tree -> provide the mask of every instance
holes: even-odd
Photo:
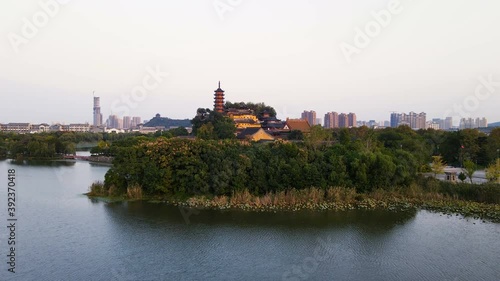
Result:
[[[174,136],[185,136],[189,135],[189,133],[185,127],[179,127],[177,128],[171,129],[167,132],[169,132]]]
[[[463,169],[465,174],[469,179],[471,183],[473,183],[472,178],[474,173],[477,169],[477,166],[473,161],[469,160],[465,160],[464,163],[464,169]]]
[[[432,156],[433,160],[431,168],[434,174],[435,179],[439,173],[440,174],[444,173],[445,164],[443,161],[441,156]]]
[[[305,137],[305,141],[309,144],[315,146],[316,146],[322,143],[322,142],[330,140],[331,136],[331,133],[320,125],[316,125],[311,128],[311,132]]]
[[[489,162],[494,162],[500,155],[500,128],[496,128],[492,130],[487,139],[486,149]]]
[[[290,140],[304,140],[304,135],[302,131],[298,130],[292,130],[289,135],[288,138]]]
[[[193,134],[198,137],[198,130],[208,123],[212,124],[213,130],[213,134],[208,134],[207,136],[207,131],[203,132],[203,136],[202,138],[206,139],[207,137],[211,137],[208,139],[235,139],[236,127],[231,119],[218,112],[200,108],[197,111],[197,115],[190,121],[193,125]],[[205,129],[209,129],[206,126]]]
[[[197,138],[206,140],[215,139],[217,138],[217,136],[214,131],[214,127],[211,122],[206,124],[203,124],[197,131]]]
[[[486,172],[486,178],[490,181],[500,183],[500,159],[497,159],[496,162],[487,167]]]
[[[458,176],[458,179],[461,180],[462,184],[467,178],[467,176],[462,172],[460,172]]]
[[[238,102],[232,103],[228,100],[225,105],[226,110],[227,109],[231,108],[242,109],[248,109],[253,110],[255,115],[260,119],[264,118],[263,117],[264,112],[268,113],[270,117],[276,117],[277,114],[275,109],[273,107],[265,105],[265,103],[258,103],[246,102],[248,103],[242,102]]]

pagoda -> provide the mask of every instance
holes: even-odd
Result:
[[[224,111],[224,89],[223,91],[220,87],[220,80],[218,89],[213,92],[215,92],[214,97],[214,111],[221,113],[225,112]]]

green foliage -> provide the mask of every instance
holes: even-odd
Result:
[[[189,127],[190,125],[190,120],[188,119],[182,119],[184,120],[167,118],[165,117],[155,116],[150,120],[146,123],[143,125],[146,127],[155,127],[164,126],[165,128],[176,127]]]
[[[213,140],[222,139],[235,139],[236,128],[233,121],[229,118],[225,116],[220,113],[206,109],[199,108],[197,111],[197,115],[193,118],[191,122],[193,125],[193,134],[199,138],[208,140],[209,139]],[[200,130],[201,130],[201,135],[198,135]]]
[[[304,135],[302,131],[298,130],[292,130],[289,135],[288,138],[290,140],[304,140]]]
[[[292,188],[301,189],[312,187],[326,188],[330,186],[356,187],[361,192],[397,185],[402,186],[412,182],[418,171],[418,164],[410,153],[402,152],[394,153],[388,150],[367,151],[363,146],[350,145],[346,146],[340,144],[314,147],[301,143],[278,142],[266,144],[254,144],[250,145],[231,140],[216,141],[210,140],[191,140],[158,138],[154,140],[144,140],[132,146],[116,149],[114,165],[107,174],[105,183],[107,187],[115,186],[124,191],[129,186],[140,185],[145,194],[229,195],[236,191],[246,189],[256,195],[287,190]]]
[[[118,134],[96,133],[57,132],[30,134],[26,134],[6,133],[0,132],[0,157],[7,157],[19,159],[54,159],[61,158],[65,155],[70,155],[76,153],[78,143],[97,143],[97,147],[93,148],[91,152],[95,154],[106,155],[112,155],[112,151],[110,151],[111,143],[134,138],[142,135],[137,133]]]
[[[226,110],[227,109],[231,108],[242,109],[249,109],[253,110],[255,115],[260,119],[262,118],[264,112],[267,112],[270,116],[271,117],[276,117],[277,114],[275,109],[273,107],[265,105],[264,103],[241,102],[232,103],[228,100],[225,105]]]
[[[486,176],[489,181],[494,182],[500,183],[500,159],[497,159],[496,162],[487,167],[486,172]]]
[[[491,183],[483,184],[459,183],[458,184],[445,181],[440,181],[433,178],[427,178],[419,177],[417,180],[417,184],[422,187],[425,192],[429,192],[446,195],[451,198],[462,200],[472,201],[491,204],[500,204],[500,185]]]
[[[472,185],[473,182],[472,179],[473,175],[477,169],[477,166],[473,161],[469,160],[465,160],[464,163],[464,172],[465,174],[469,179]]]
[[[305,138],[305,142],[311,145],[316,146],[327,141],[331,140],[332,136],[330,132],[322,127],[321,125],[317,125],[312,127],[310,132]]]
[[[312,187],[323,189],[334,186],[353,188],[362,193],[398,187],[404,190],[413,185],[418,174],[423,171],[423,166],[430,170],[429,162],[434,160],[433,171],[436,175],[443,172],[444,162],[441,156],[432,156],[436,151],[442,152],[449,136],[453,144],[458,134],[454,132],[420,131],[416,132],[408,128],[373,130],[365,128],[358,128],[327,130],[319,127],[313,129],[314,137],[302,142],[288,142],[280,141],[264,144],[245,144],[232,140],[220,140],[215,127],[211,122],[200,122],[196,140],[159,137],[134,137],[112,142],[108,149],[110,155],[115,155],[115,163],[106,175],[105,186],[126,193],[129,186],[141,186],[144,195],[184,195],[229,196],[235,192],[247,190],[253,195],[264,195],[271,192],[284,192],[292,189],[303,190]],[[441,191],[456,194],[441,186],[440,182],[430,182],[425,184],[429,192]],[[201,110],[196,122],[210,119],[211,111]],[[481,193],[467,194],[472,191],[468,189],[459,196],[470,197],[487,195]]]
[[[177,127],[179,128],[170,129],[168,132],[172,134],[172,136],[176,137],[179,136],[188,136],[189,134],[188,130],[184,127]]]
[[[441,156],[432,156],[433,160],[431,166],[432,172],[434,173],[434,177],[435,177],[439,174],[445,173],[444,172],[445,164],[443,161]]]
[[[463,183],[467,178],[468,177],[464,174],[466,173],[460,172],[458,176],[458,179]]]

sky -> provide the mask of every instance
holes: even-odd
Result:
[[[453,116],[455,121],[462,117],[486,117],[489,122],[500,121],[500,16],[500,1],[496,0],[423,0],[419,1],[403,0],[280,0],[266,1],[230,0],[153,1],[105,0],[3,0],[0,5],[0,123],[18,122],[45,123],[92,123],[93,94],[101,98],[101,109],[105,120],[110,114],[138,116],[148,120],[157,113],[170,118],[192,118],[198,108],[213,108],[213,92],[220,80],[228,101],[264,102],[276,109],[279,118],[298,118],[303,110],[315,110],[320,119],[329,111],[357,113],[358,120],[389,120],[391,112],[427,112],[427,119]]]

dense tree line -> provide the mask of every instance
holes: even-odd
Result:
[[[248,109],[253,110],[256,116],[260,119],[262,118],[264,113],[267,112],[267,115],[268,113],[270,117],[276,117],[277,114],[275,109],[273,107],[269,106],[264,103],[260,102],[261,103],[243,102],[235,102],[233,103],[229,101],[228,100],[225,104],[225,108],[228,109],[232,108],[241,109]]]
[[[251,144],[230,140],[179,139],[162,136],[148,138],[131,138],[124,142],[114,142],[110,149],[115,157],[114,166],[106,173],[105,188],[113,187],[124,192],[130,186],[142,186],[144,193],[152,195],[185,194],[190,195],[204,194],[219,195],[229,195],[235,191],[246,189],[256,195],[293,188],[300,189],[311,187],[325,188],[331,186],[355,187],[358,191],[363,192],[381,188],[404,187],[414,182],[419,172],[428,171],[432,156],[440,155],[449,164],[460,164],[460,160],[465,158],[486,165],[496,160],[496,145],[500,139],[500,129],[496,129],[488,137],[474,130],[466,130],[458,132],[446,132],[430,130],[414,131],[407,127],[392,128],[373,130],[366,127],[347,129],[326,130],[320,127],[314,127],[310,134],[304,135],[304,141],[295,142],[281,141],[264,144],[255,143]]]
[[[21,134],[0,132],[0,158],[7,158],[5,157],[21,159],[23,158],[32,159],[44,159],[59,158],[64,155],[76,153],[78,143],[107,143],[108,147],[112,142],[129,138],[141,135],[137,133],[126,134],[104,133],[90,133],[68,132],[59,132],[28,134]]]

